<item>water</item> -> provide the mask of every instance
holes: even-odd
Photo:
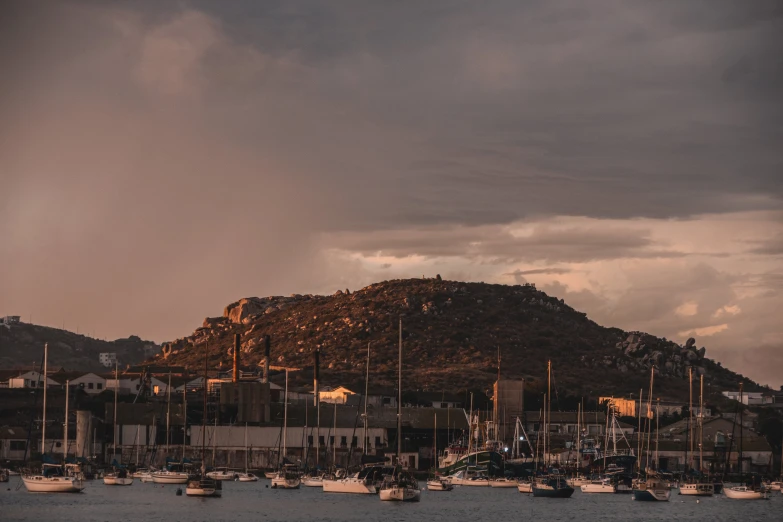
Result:
[[[70,522],[112,521],[119,522],[142,520],[146,522],[299,521],[367,522],[372,521],[468,521],[485,520],[501,522],[524,520],[583,522],[591,520],[678,521],[682,520],[745,521],[783,520],[783,494],[774,491],[769,501],[732,501],[719,496],[699,499],[679,496],[674,491],[670,502],[634,502],[630,495],[585,495],[577,490],[571,499],[543,499],[521,494],[515,489],[459,487],[450,492],[422,492],[421,502],[408,504],[380,501],[376,495],[328,494],[317,488],[302,488],[298,490],[274,490],[268,488],[269,480],[262,480],[256,483],[224,482],[223,498],[199,499],[174,495],[178,486],[147,484],[136,481],[129,487],[104,486],[102,481],[91,481],[83,494],[30,494],[22,486],[18,491],[19,477],[12,477],[11,482],[0,484],[0,520],[44,520]]]

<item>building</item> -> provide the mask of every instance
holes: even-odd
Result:
[[[497,424],[497,431],[494,437],[501,440],[508,440],[513,435],[517,418],[522,418],[524,411],[524,394],[525,380],[516,380],[500,379],[494,383],[493,392],[493,419]]]
[[[576,435],[578,426],[589,436],[602,436],[606,430],[607,416],[605,412],[581,412],[581,420],[576,412],[556,412],[552,411],[548,420],[550,427],[550,433],[553,435]],[[542,430],[542,420],[540,412],[525,412],[525,429],[530,434],[535,434]],[[628,436],[633,434],[635,427],[622,422],[618,422],[623,435]]]
[[[43,375],[37,371],[32,370],[21,374],[8,380],[8,388],[32,388],[43,387]],[[47,387],[58,386],[61,385],[49,376],[46,380]]]
[[[765,393],[757,392],[743,392],[741,400],[742,404],[747,405],[765,405],[774,404],[775,398],[772,392]],[[740,399],[740,391],[723,391],[722,395],[730,400],[739,401]]]
[[[719,416],[703,419],[702,455],[703,471],[714,475],[719,474],[728,466],[727,471],[733,473],[740,471],[747,473],[753,472],[765,474],[772,473],[773,451],[763,436],[734,422],[731,418]],[[658,443],[658,462],[652,462],[653,467],[670,471],[684,470],[692,464],[694,469],[699,469],[699,456],[698,419],[689,429],[689,419],[684,419],[659,430],[657,439],[654,432],[651,438],[654,453],[656,439]],[[742,456],[741,462],[738,455],[741,448]]]
[[[607,403],[607,405],[613,407],[617,415],[621,417],[637,417],[639,409],[639,399],[627,398],[607,397],[599,397],[599,404]],[[657,400],[653,402],[651,408],[647,400],[643,400],[641,405],[642,409],[642,416],[646,414],[650,417],[654,416],[650,412],[650,408],[654,414],[656,411],[662,416],[680,414],[687,408],[687,404],[679,402],[665,401]]]
[[[80,389],[89,394],[99,394],[106,390],[106,379],[99,375],[93,373],[77,372],[60,372],[52,375],[52,378],[64,387],[67,381],[70,389]]]
[[[322,403],[339,404],[346,404],[348,401],[348,397],[357,394],[344,386],[339,386],[335,388],[324,388],[323,390],[319,390],[319,398]]]
[[[0,462],[17,461],[23,461],[26,451],[28,438],[26,429],[22,428],[4,426],[0,428]]]
[[[116,353],[112,352],[105,353],[99,353],[99,360],[100,364],[107,368],[114,367],[117,363],[117,358]]]
[[[12,316],[8,316],[0,317],[0,325],[4,325],[8,327],[12,325],[16,325],[20,323],[20,316]]]

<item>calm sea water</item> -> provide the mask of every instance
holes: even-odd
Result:
[[[109,487],[98,481],[91,481],[83,494],[30,494],[22,486],[18,490],[19,477],[12,477],[11,482],[0,484],[0,521],[22,520],[78,522],[105,521],[117,522],[142,520],[146,522],[249,521],[333,521],[337,522],[400,521],[517,521],[525,519],[578,522],[593,520],[657,520],[676,521],[683,520],[748,521],[783,520],[783,495],[776,491],[768,501],[732,501],[719,496],[697,500],[673,494],[670,502],[634,502],[629,495],[584,495],[578,490],[571,499],[543,499],[521,494],[515,489],[458,487],[452,492],[423,492],[421,502],[409,504],[381,502],[377,496],[328,494],[317,488],[303,488],[299,490],[272,490],[267,479],[252,483],[224,482],[223,498],[199,499],[174,495],[178,486],[146,484],[136,481],[131,487]]]

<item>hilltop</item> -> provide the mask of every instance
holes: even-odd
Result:
[[[115,352],[121,365],[139,363],[159,352],[161,347],[151,341],[145,341],[136,336],[110,341],[97,339],[65,330],[27,323],[18,323],[10,325],[0,324],[0,369],[13,369],[23,367],[33,367],[38,368],[41,364],[45,343],[49,343],[48,363],[50,367],[61,366],[72,371],[103,371],[107,370],[99,362],[99,353]]]
[[[651,366],[657,367],[656,394],[666,399],[687,397],[687,366],[693,366],[695,379],[702,373],[711,390],[734,388],[743,379],[748,390],[759,386],[706,357],[706,347],[698,348],[693,338],[682,345],[650,334],[600,326],[564,302],[529,285],[503,285],[444,281],[439,278],[396,280],[377,283],[355,291],[338,291],[331,296],[301,295],[244,298],[225,307],[222,316],[208,318],[190,335],[165,344],[155,361],[187,366],[193,369],[201,368],[205,346],[209,346],[211,367],[231,367],[234,333],[241,334],[241,359],[243,367],[257,367],[263,356],[263,336],[270,335],[272,343],[272,364],[312,369],[314,350],[321,349],[322,380],[327,384],[359,385],[364,380],[367,346],[371,342],[371,381],[373,385],[392,385],[396,382],[398,321],[403,320],[405,388],[431,391],[488,390],[496,378],[500,350],[502,375],[506,378],[526,378],[532,391],[544,390],[547,359],[552,361],[558,393],[590,396],[633,393],[648,387]],[[299,383],[310,382],[313,374],[310,370],[294,374]]]

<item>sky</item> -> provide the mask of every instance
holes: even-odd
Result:
[[[393,278],[425,276],[509,284],[533,283],[604,325],[648,332],[683,343],[692,335],[712,359],[766,384],[783,385],[783,56],[783,4],[778,1],[518,1],[326,1],[30,2],[18,0],[0,6],[0,274],[0,313],[109,339],[136,335],[161,342],[184,336],[239,297],[332,292]]]

